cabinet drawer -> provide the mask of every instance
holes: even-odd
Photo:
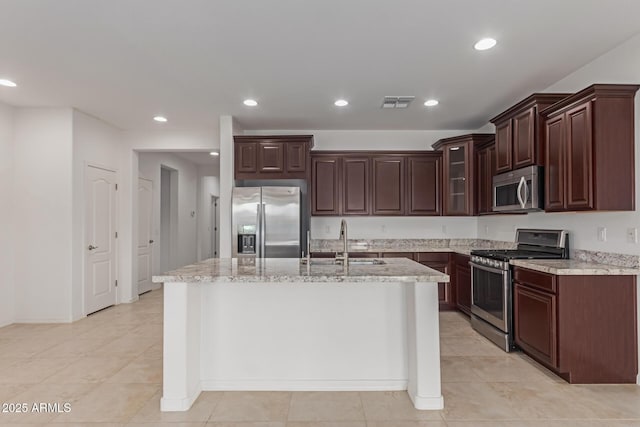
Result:
[[[438,263],[448,263],[450,254],[447,252],[417,252],[416,255],[416,261],[423,263],[427,263],[431,262]]]
[[[516,282],[541,290],[553,293],[557,293],[557,280],[556,276],[550,274],[522,268],[516,268],[514,276]]]
[[[412,252],[382,252],[381,255],[386,258],[407,258],[413,260],[414,260],[414,253]]]

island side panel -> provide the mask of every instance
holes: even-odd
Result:
[[[164,324],[163,347],[163,395],[161,401],[161,411],[187,411],[199,396],[201,391],[200,373],[201,335],[201,291],[202,283],[188,283],[174,282],[164,284]]]
[[[202,377],[203,390],[407,390],[406,306],[406,283],[216,283],[203,286],[203,320]]]
[[[438,284],[434,283],[420,283],[407,285],[407,319],[408,367],[408,393],[416,409],[427,410],[434,410],[443,409],[444,403],[441,390],[440,352],[439,323]]]

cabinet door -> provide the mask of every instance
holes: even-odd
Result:
[[[257,144],[254,142],[241,142],[239,143],[235,143],[235,162],[236,166],[235,169],[236,173],[257,173]]]
[[[408,181],[406,199],[407,197],[407,209],[406,214],[411,215],[436,216],[441,214],[440,194],[441,158],[434,156],[428,157],[407,157]]]
[[[496,172],[499,173],[507,172],[512,170],[512,145],[513,147],[512,138],[512,121],[510,119],[496,125]]]
[[[300,142],[291,142],[285,144],[286,148],[286,173],[306,172],[307,150],[307,144]]]
[[[372,162],[372,215],[403,215],[405,211],[404,195],[405,167],[405,157],[373,157]]]
[[[563,210],[565,205],[565,197],[564,193],[565,185],[565,165],[564,161],[565,131],[564,116],[562,115],[547,120],[545,124],[545,166],[544,170],[545,178],[545,211],[556,211]]]
[[[312,215],[341,215],[339,191],[339,167],[340,159],[337,157],[320,157],[316,158],[312,158]]]
[[[263,173],[280,173],[284,172],[284,150],[283,143],[279,142],[260,142],[258,145],[258,172]]]
[[[453,290],[452,281],[448,282],[442,282],[438,283],[438,288],[439,310],[450,310],[455,309],[456,305],[454,297]],[[419,262],[422,264],[435,270],[442,272],[451,276],[449,264],[448,263],[428,262]]]
[[[593,169],[592,158],[593,148],[591,102],[587,102],[565,113],[567,139],[566,140],[566,206],[567,210],[580,209],[593,209]],[[610,150],[616,150],[612,146]]]
[[[468,263],[469,257],[456,256],[455,269],[455,277],[456,287],[455,291],[456,297],[456,304],[458,309],[468,314],[471,314],[471,271]]]
[[[524,111],[513,118],[513,170],[535,164],[536,160],[535,155],[535,125],[536,121],[535,119],[536,109],[533,107],[528,110]]]
[[[342,209],[342,214],[347,215],[369,215],[370,209],[369,169],[370,159],[366,157],[362,158],[355,158],[345,157],[342,161],[342,188],[343,192]]]
[[[459,145],[449,146],[444,149],[444,176],[445,176],[443,188],[444,208],[444,215],[449,215],[453,216],[460,215],[473,215],[471,188],[473,184],[471,177],[473,168],[471,168],[471,144],[466,143]]]
[[[540,361],[553,367],[557,367],[557,352],[556,299],[555,295],[537,291],[522,285],[516,282],[514,292],[514,336],[516,344],[529,354]]]

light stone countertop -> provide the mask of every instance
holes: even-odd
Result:
[[[565,259],[563,260],[511,260],[511,264],[515,266],[526,268],[537,271],[558,275],[636,275],[640,274],[640,270],[633,268],[583,261],[571,259]]]
[[[313,259],[310,266],[302,265],[299,258],[235,259],[220,259],[214,258],[184,267],[153,277],[153,283],[186,282],[195,283],[282,283],[315,282],[338,283],[358,283],[403,282],[407,283],[446,282],[450,280],[448,275],[432,269],[413,261],[403,258],[385,258],[381,265],[351,265],[346,269],[341,265],[336,265],[332,259],[325,259],[319,258]]]

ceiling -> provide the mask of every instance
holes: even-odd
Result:
[[[156,128],[217,128],[219,115],[232,114],[245,129],[477,129],[494,115],[533,92],[540,91],[640,31],[640,0],[587,1],[583,0],[374,0],[135,0],[0,0],[0,78],[11,78],[20,86],[13,89],[0,87],[0,101],[19,106],[72,106],[126,130]],[[381,110],[380,105],[386,95],[413,95],[416,101],[406,110]],[[497,47],[480,53],[472,45],[486,35],[498,39]],[[167,115],[169,122],[161,125],[150,120],[155,114]],[[427,109],[422,104],[428,98],[437,98],[441,105]],[[332,104],[338,98],[347,98],[351,105],[340,109]],[[255,98],[260,106],[252,108],[242,105],[243,98]]]

